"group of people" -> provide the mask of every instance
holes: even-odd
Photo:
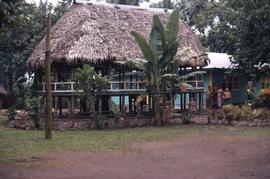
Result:
[[[219,109],[221,108],[223,104],[228,104],[230,103],[231,95],[231,91],[230,93],[229,88],[225,88],[225,90],[224,90],[220,87],[217,88],[217,87],[208,86],[208,88],[205,92],[205,93],[207,97],[207,108],[210,109]]]

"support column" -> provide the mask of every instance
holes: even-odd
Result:
[[[101,117],[102,113],[102,99],[101,96],[98,100],[98,115],[100,115]]]
[[[180,96],[181,108],[182,111],[184,109],[183,104],[184,103],[183,100],[183,93],[181,93]]]
[[[184,93],[184,110],[186,110],[186,93]]]
[[[120,110],[123,112],[125,112],[125,96],[120,96],[120,106],[121,104]]]
[[[71,96],[71,113],[73,117],[74,114],[74,96]]]
[[[60,115],[62,115],[62,97],[60,96],[59,95],[58,100],[59,114]]]
[[[71,114],[71,97],[68,97],[68,116],[72,115]]]
[[[203,94],[204,93],[200,92],[200,99],[199,97],[200,101],[200,112],[204,111],[203,110]]]

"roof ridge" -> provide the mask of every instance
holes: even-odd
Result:
[[[123,9],[138,10],[143,10],[153,12],[167,13],[166,12],[170,13],[174,10],[169,9],[159,8],[153,8],[149,7],[149,8],[138,6],[129,5],[115,4],[104,2],[99,2],[95,0],[78,0],[74,1],[76,4],[93,5],[101,5],[113,8],[119,9]]]

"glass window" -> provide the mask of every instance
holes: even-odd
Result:
[[[270,88],[270,76],[266,77],[263,77],[260,81],[260,88],[263,89]]]
[[[230,91],[235,90],[239,90],[239,80],[238,76],[230,74],[231,75],[226,75],[223,77],[222,86],[223,89],[228,88]]]

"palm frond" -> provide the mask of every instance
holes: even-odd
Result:
[[[139,34],[136,32],[132,31],[131,33],[134,37],[140,48],[143,54],[145,59],[149,62],[153,63],[154,65],[155,61],[156,55],[147,42],[144,37]]]

